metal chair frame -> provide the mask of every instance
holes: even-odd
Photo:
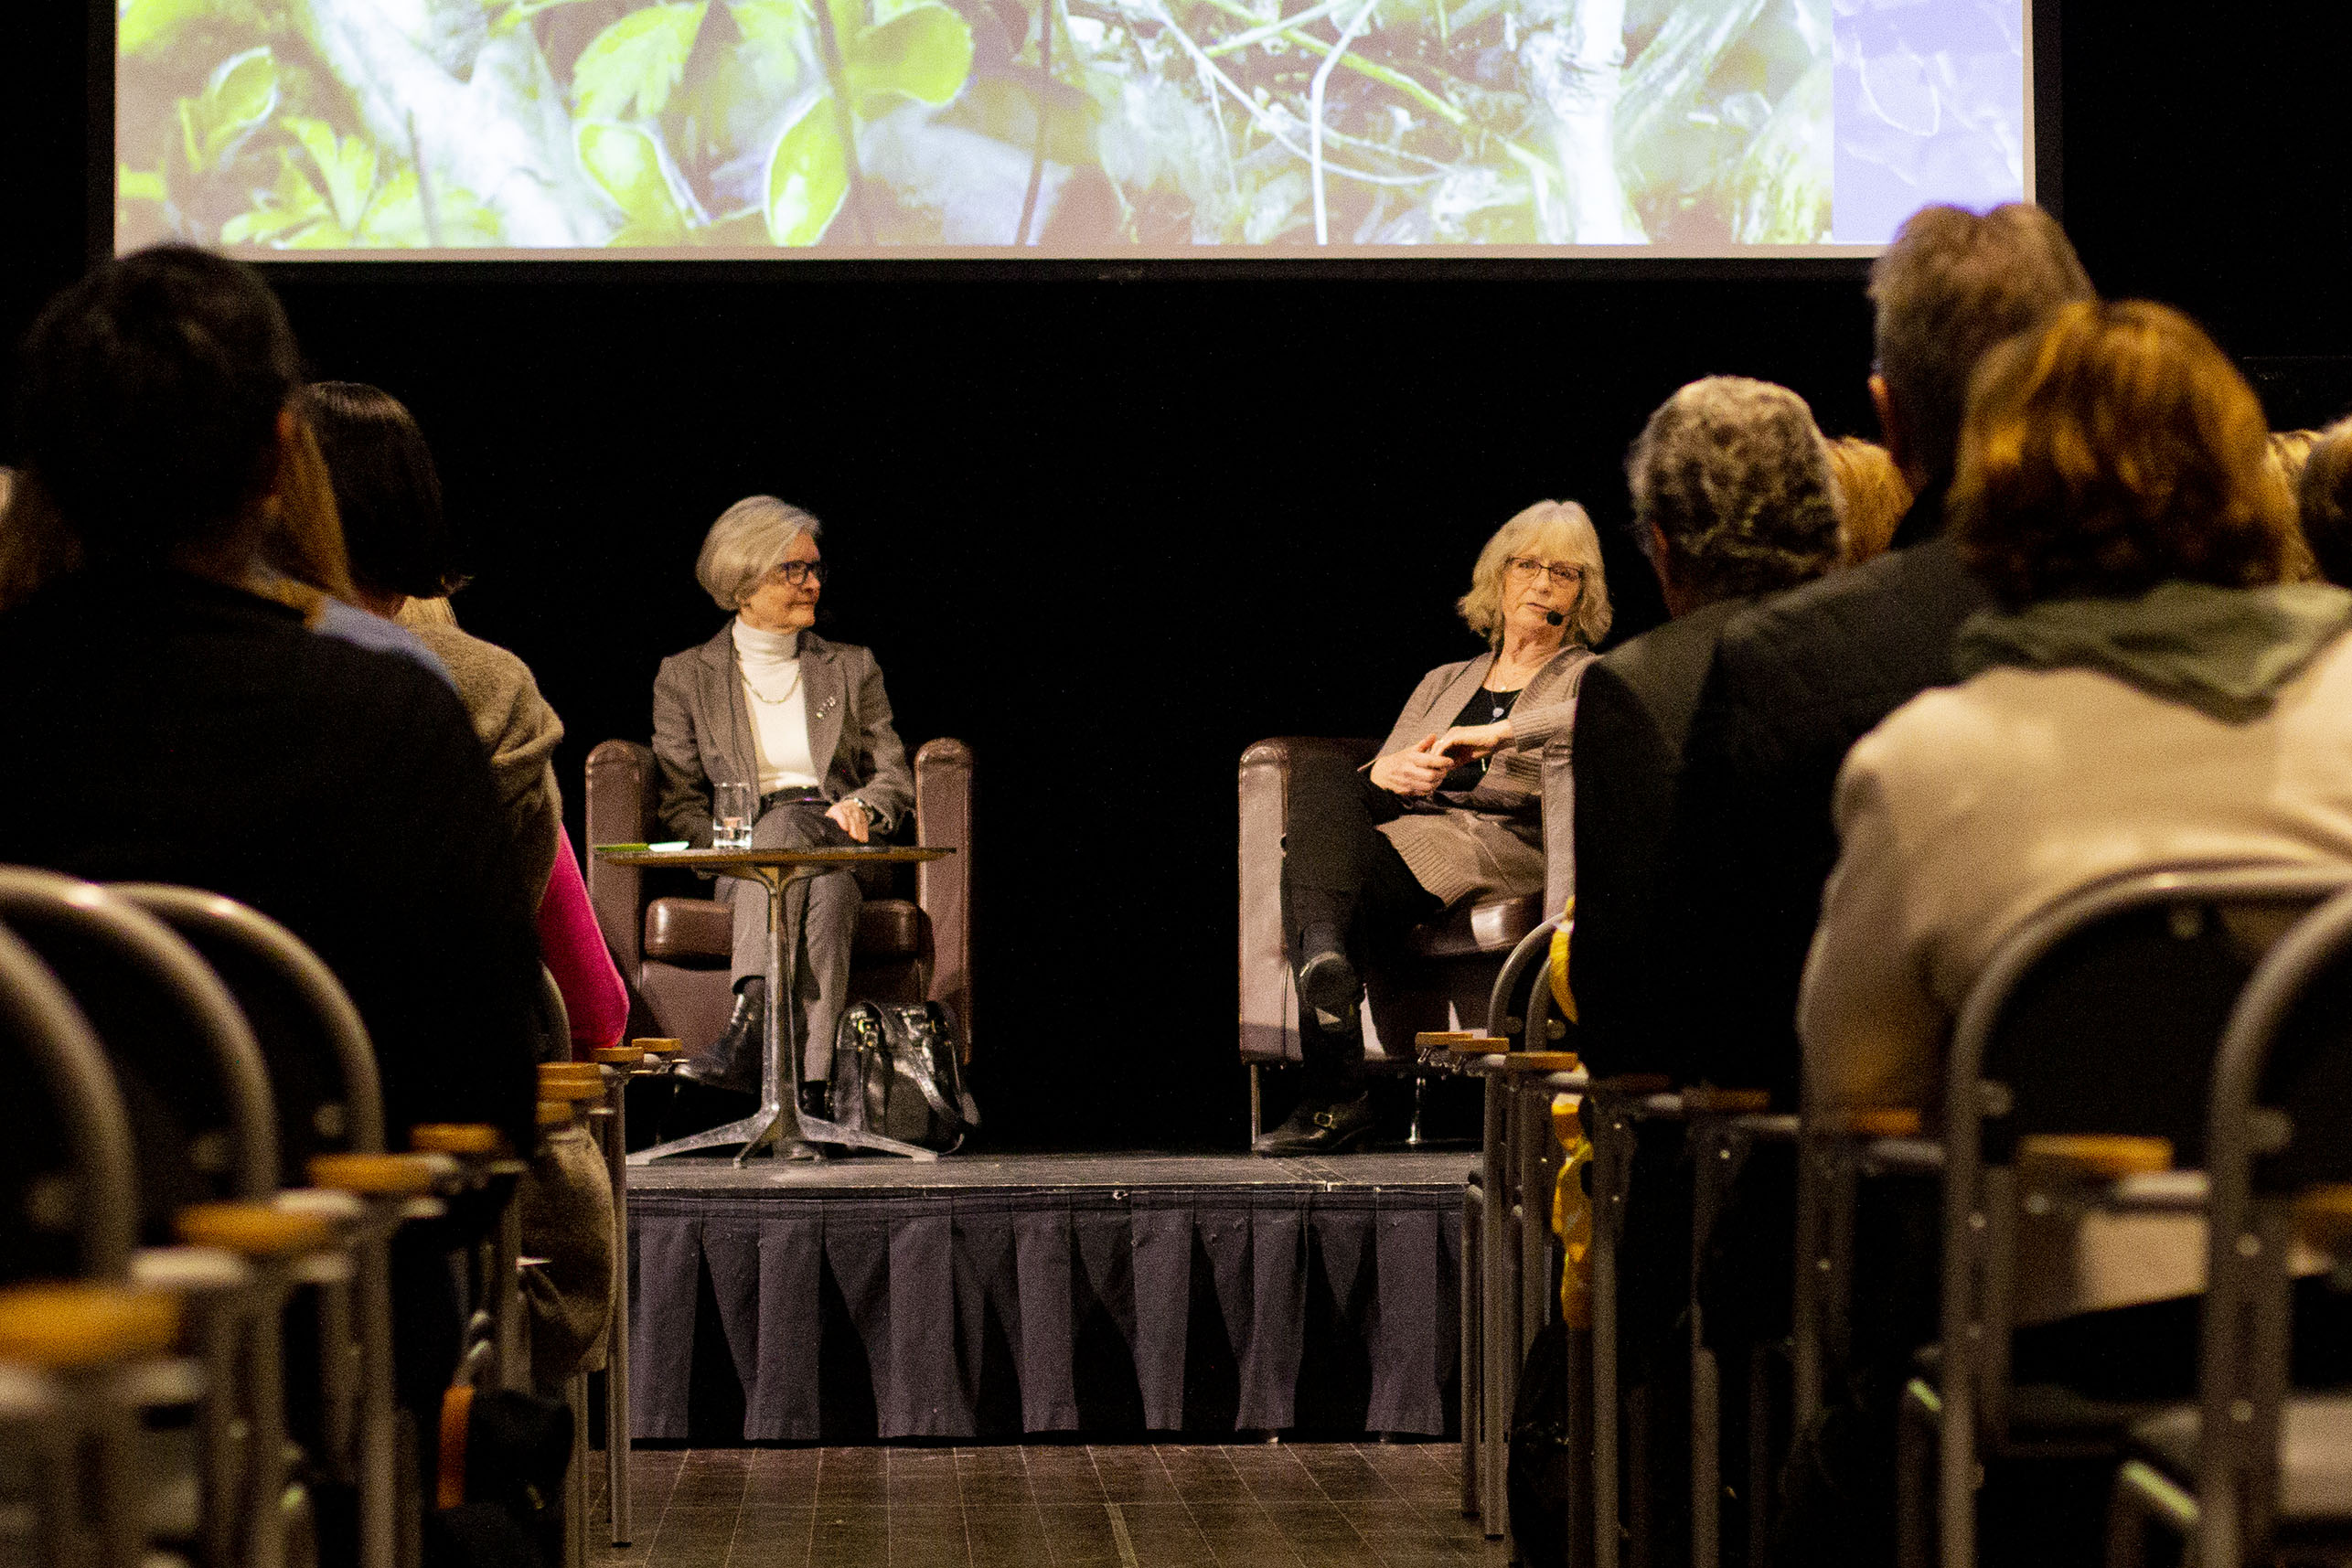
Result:
[[[2305,918],[2265,955],[2240,997],[2216,1058],[2210,1098],[2208,1150],[2208,1293],[2200,1333],[2198,1454],[2195,1477],[2187,1485],[2141,1459],[2129,1460],[2119,1469],[2111,1520],[2110,1564],[2144,1563],[2145,1528],[2156,1522],[2189,1542],[2204,1568],[2231,1568],[2268,1559],[2280,1512],[2280,1446],[2286,1411],[2297,1403],[2289,1387],[2292,1312],[2293,1194],[2257,1187],[2256,1164],[2320,1129],[2298,1129],[2285,1111],[2261,1104],[2262,1079],[2278,1037],[2314,983],[2352,958],[2352,893],[2347,891]],[[2352,1544],[2352,1528],[2338,1523],[2335,1546]]]
[[[2022,983],[2069,937],[2128,912],[2167,904],[2318,902],[2343,890],[2352,874],[2339,869],[2306,866],[2242,865],[2157,869],[2112,878],[2055,901],[2006,936],[1973,985],[1955,1026],[1948,1056],[1943,1109],[1943,1243],[1940,1379],[1932,1389],[1915,1380],[1905,1390],[1905,1423],[1937,1438],[1935,1521],[1943,1568],[1974,1568],[1979,1455],[1984,1445],[2005,1441],[2008,1429],[2008,1342],[2013,1325],[2014,1221],[2019,1197],[2014,1167],[1986,1161],[1984,1122],[2011,1114],[2009,1087],[1983,1077],[1987,1051]],[[1898,1509],[1901,1562],[1925,1563],[1925,1520]],[[1922,1501],[1925,1488],[1908,1477],[1900,1492],[1906,1501]]]
[[[0,1364],[0,1445],[19,1457],[35,1481],[31,1531],[41,1550],[61,1564],[135,1563],[145,1545],[130,1455],[144,1368],[102,1368],[73,1375]],[[26,944],[0,927],[0,1015],[31,1060],[49,1109],[64,1126],[74,1186],[69,1210],[82,1279],[119,1284],[128,1281],[135,1241],[135,1166],[128,1124],[103,1049],[69,994]]]
[[[395,1459],[396,1423],[391,1399],[391,1313],[389,1263],[390,1237],[410,1214],[409,1200],[395,1198],[367,1200],[350,1236],[354,1265],[348,1287],[331,1281],[320,1285],[321,1369],[330,1459],[344,1466],[356,1482],[359,1514],[358,1568],[390,1568],[396,1558],[400,1506]],[[339,1142],[354,1154],[383,1152],[382,1091],[372,1040],[339,981],[310,948],[277,922],[222,895],[163,884],[118,884],[110,890],[166,923],[203,956],[225,950],[261,961],[305,1008],[333,1061],[341,1085],[340,1099],[321,1107],[340,1128]]]
[[[1509,1419],[1519,1368],[1534,1336],[1548,1319],[1549,1270],[1548,1189],[1541,1186],[1545,1143],[1549,1142],[1549,1095],[1559,1074],[1545,1075],[1542,1104],[1497,1052],[1470,1058],[1459,1069],[1483,1080],[1481,1162],[1466,1187],[1462,1256],[1460,1410],[1464,1513],[1481,1518],[1489,1539],[1507,1538],[1506,1470]],[[1513,948],[1490,991],[1486,1038],[1501,1040],[1547,1033],[1548,980],[1540,969],[1526,1008],[1515,1013],[1511,1006],[1560,922],[1549,919],[1530,931]],[[1540,1188],[1545,1196],[1540,1211],[1533,1194]]]

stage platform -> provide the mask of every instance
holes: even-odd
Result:
[[[632,1170],[632,1428],[639,1439],[726,1443],[1008,1439],[1048,1432],[1104,1438],[1288,1431],[1336,1436],[1450,1435],[1455,1413],[1462,1183],[1476,1153],[1463,1148],[1280,1161],[1217,1154],[955,1156],[929,1164],[868,1158],[814,1164],[681,1158]]]

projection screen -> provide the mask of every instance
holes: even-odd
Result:
[[[120,0],[115,5],[115,248],[175,238],[276,259],[658,257],[1155,257],[1467,254],[1755,257],[1868,253],[1918,205],[1941,199],[1976,208],[2034,196],[2032,27],[2027,0]]]

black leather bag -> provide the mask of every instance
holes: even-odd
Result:
[[[829,1073],[832,1118],[839,1125],[871,1132],[943,1153],[955,1151],[979,1122],[979,1113],[965,1083],[952,1013],[935,1000],[916,1005],[858,1002],[848,1009],[839,1025]]]

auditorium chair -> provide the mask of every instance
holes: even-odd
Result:
[[[2298,1240],[2321,1246],[2341,1282],[2352,1234],[2352,893],[2334,899],[2296,927],[2265,955],[2234,1009],[2212,1073],[2207,1143],[2208,1292],[2201,1319],[2197,1401],[2134,1425],[2132,1457],[2118,1471],[2108,1553],[2115,1568],[2146,1562],[2146,1527],[2152,1520],[2176,1531],[2193,1560],[2218,1568],[2289,1557],[2342,1561],[2352,1552],[2352,1391],[2297,1392],[2291,1383],[2293,1342],[2311,1327],[2295,1321],[2293,1269]]]
[[[655,814],[658,773],[650,749],[635,741],[612,739],[593,750],[586,766],[587,887],[598,923],[632,995],[631,1034],[681,1040],[690,1050],[706,1050],[722,1032],[731,1012],[732,910],[711,895],[711,883],[689,872],[607,865],[593,854],[594,845],[659,840],[667,837]],[[909,828],[914,842],[957,852],[902,872],[892,896],[877,897],[869,886],[852,944],[851,997],[884,1002],[939,1001],[953,1010],[968,1058],[974,1040],[971,1007],[972,752],[961,741],[941,738],[922,745],[914,758],[915,801]]]
[[[1373,760],[1380,743],[1374,740],[1291,736],[1262,740],[1245,750],[1239,766],[1239,1053],[1249,1071],[1251,1139],[1262,1131],[1261,1069],[1301,1061],[1294,970],[1284,927],[1280,886],[1288,815],[1288,788],[1293,759],[1311,753],[1335,753],[1354,767]],[[1364,976],[1367,997],[1362,1015],[1366,1066],[1376,1072],[1412,1073],[1417,1078],[1414,1142],[1419,1138],[1418,1090],[1427,1068],[1414,1040],[1421,1033],[1479,1031],[1486,1026],[1494,985],[1513,949],[1545,921],[1546,893],[1463,901],[1440,920],[1409,933],[1404,961],[1372,966]],[[1565,796],[1565,750],[1546,753],[1546,797]],[[1515,1040],[1519,1020],[1513,1016],[1502,1024]]]
[[[1983,1462],[2117,1456],[2129,1426],[2151,1412],[2137,1384],[2107,1387],[2077,1377],[2026,1383],[2012,1373],[2013,1339],[2019,1324],[2058,1321],[2074,1311],[2066,1285],[2080,1229],[2101,1217],[2202,1213],[2208,1100],[2220,1042],[2235,1005],[2261,958],[2296,922],[2352,880],[2337,867],[2256,866],[2152,871],[2111,880],[2058,901],[2006,937],[1972,987],[1951,1033],[1942,1096],[1940,1324],[1936,1344],[1903,1392],[1898,1465],[1898,1561],[1908,1565],[1929,1563],[1930,1529],[1944,1568],[1972,1568],[1977,1559],[1978,1495]]]

